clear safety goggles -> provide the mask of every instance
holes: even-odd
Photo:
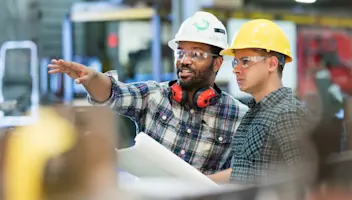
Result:
[[[269,57],[261,56],[249,56],[247,57],[243,57],[239,59],[233,59],[232,62],[232,67],[234,68],[238,66],[242,67],[243,68],[247,68],[260,62],[264,60]]]
[[[216,57],[220,56],[218,55],[207,52],[205,52],[197,50],[186,50],[178,49],[174,51],[175,60],[176,58],[179,61],[183,61],[186,56],[192,60],[193,61],[201,61],[206,59],[210,56]]]

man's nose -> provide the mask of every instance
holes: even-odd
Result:
[[[188,56],[185,54],[181,60],[180,63],[185,65],[192,64],[192,59]]]
[[[238,74],[242,73],[243,68],[241,66],[237,65],[233,68],[233,72],[235,75]]]

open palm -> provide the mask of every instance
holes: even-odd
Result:
[[[48,66],[49,70],[50,69],[48,73],[50,74],[65,73],[73,79],[75,79],[76,83],[79,83],[84,84],[89,82],[96,72],[92,69],[79,63],[67,61],[65,61],[61,59],[59,60],[53,59],[49,65]]]

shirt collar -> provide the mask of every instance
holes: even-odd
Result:
[[[248,104],[249,108],[256,108],[254,107],[263,108],[269,108],[273,107],[278,104],[286,97],[290,95],[293,95],[292,90],[292,89],[286,87],[282,87],[277,90],[273,92],[272,92],[266,96],[260,101],[257,104],[254,99],[250,100]]]

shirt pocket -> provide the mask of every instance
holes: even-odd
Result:
[[[243,149],[243,153],[249,158],[253,158],[257,157],[261,154],[263,147],[265,141],[267,137],[267,127],[262,125],[256,125],[251,127],[250,126],[248,133],[244,142]]]
[[[223,130],[220,130],[220,131],[205,124],[202,124],[202,132],[205,133],[206,133],[208,140],[210,140],[217,144],[224,144],[231,143],[232,138],[230,134]]]
[[[203,152],[202,153],[208,161],[204,163],[203,169],[206,171],[213,171],[217,170],[226,163],[221,163],[221,162],[226,160],[225,157],[229,157],[230,155],[231,150],[230,146],[232,139],[231,134],[224,130],[219,130],[215,128],[209,126],[205,124],[202,124],[202,128],[201,133],[204,139],[201,141],[204,141],[198,144],[203,146],[204,147],[200,148]]]
[[[159,108],[157,112],[155,114],[153,118],[153,123],[155,123],[155,127],[150,127],[150,131],[155,133],[157,135],[155,139],[160,142],[165,146],[167,147],[171,147],[176,143],[176,139],[178,135],[180,132],[181,120],[176,117],[173,112],[171,106],[166,108],[162,109]]]

